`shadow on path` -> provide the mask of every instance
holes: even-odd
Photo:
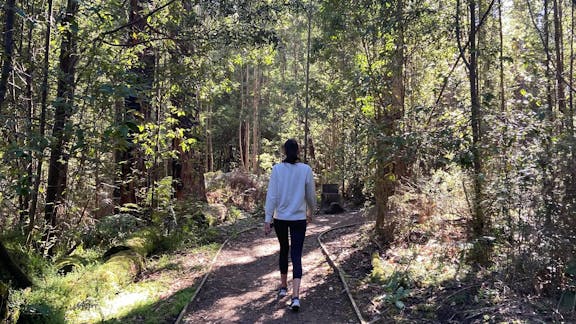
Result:
[[[320,215],[308,227],[304,250],[303,262],[304,272],[301,291],[302,308],[300,312],[294,313],[287,308],[289,297],[277,301],[276,292],[279,283],[278,258],[278,245],[276,237],[272,234],[264,238],[260,228],[241,234],[234,238],[224,247],[206,283],[194,301],[189,306],[183,319],[183,323],[356,323],[357,319],[337,275],[328,264],[317,242],[318,234],[328,229],[362,220],[359,213],[347,213],[338,215]],[[289,280],[291,277],[291,270],[289,270]]]

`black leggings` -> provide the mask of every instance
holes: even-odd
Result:
[[[306,220],[301,220],[291,221],[274,219],[274,228],[280,244],[279,266],[281,274],[287,274],[288,270],[288,253],[290,249],[290,256],[292,261],[293,273],[293,278],[298,279],[302,277],[302,265],[301,261],[307,223]],[[290,228],[290,234],[291,246],[289,245],[288,232]]]

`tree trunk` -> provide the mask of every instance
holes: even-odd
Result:
[[[69,27],[76,25],[75,19],[78,8],[78,4],[77,0],[68,0],[65,17],[62,20],[62,25],[66,28],[61,45],[60,58],[60,71],[58,79],[57,96],[55,105],[54,124],[52,134],[53,140],[51,149],[46,196],[45,215],[45,220],[48,226],[48,230],[44,236],[44,242],[48,243],[51,236],[52,230],[56,225],[58,208],[64,204],[67,176],[68,156],[66,152],[66,147],[69,137],[67,126],[69,123],[69,119],[73,111],[74,102],[75,80],[75,67],[77,60],[76,54],[77,40],[77,28]],[[46,252],[51,255],[52,250],[50,246]]]
[[[570,7],[571,9],[571,17],[570,22],[571,20],[570,37],[570,50],[569,83],[570,89],[574,88],[573,87],[574,73],[574,41],[575,33],[574,35],[575,22],[574,9],[575,5],[573,2]],[[573,101],[573,91],[571,90],[569,92],[569,112],[570,116],[574,116]],[[570,124],[570,132],[571,136],[574,136],[574,126],[572,121]]]
[[[13,50],[14,46],[13,42],[16,2],[15,0],[7,0],[4,6],[5,10],[4,39],[4,46],[3,50],[4,52],[2,69],[0,73],[0,113],[2,112],[2,108],[7,89],[8,79],[13,69]]]
[[[136,195],[139,179],[139,175],[145,173],[143,159],[136,146],[133,142],[134,135],[137,130],[133,127],[144,121],[150,120],[151,113],[149,95],[153,83],[154,69],[156,60],[151,47],[145,47],[141,51],[137,51],[138,61],[136,65],[131,71],[135,76],[135,83],[131,85],[134,92],[125,98],[123,118],[124,127],[128,127],[129,131],[126,140],[128,144],[126,149],[114,155],[118,158],[116,164],[121,166],[119,172],[119,176],[116,180],[115,200],[118,204],[123,205],[129,203],[137,203]],[[143,8],[148,6],[149,1],[145,0],[129,0],[129,21],[130,27],[128,36],[131,47],[137,47],[147,27],[147,21],[142,15]]]
[[[251,167],[250,158],[251,160],[250,145],[250,116],[248,112],[244,122],[244,130],[243,134],[244,144],[244,161],[245,171],[250,172]],[[250,69],[248,65],[246,67],[246,87],[245,96],[246,102],[245,107],[249,107],[248,101],[248,97],[250,93],[249,88],[249,81]]]
[[[259,173],[259,130],[260,101],[261,97],[260,88],[261,76],[259,68],[257,64],[254,68],[254,74],[253,105],[253,114],[252,118],[253,122],[252,133],[252,137],[253,141],[252,146],[252,171],[255,173]]]
[[[25,79],[26,89],[25,101],[26,107],[26,130],[27,138],[25,139],[27,147],[33,147],[37,146],[33,139],[35,135],[33,126],[34,109],[33,96],[33,80],[35,69],[33,55],[33,26],[28,24],[28,30],[26,38],[26,48],[21,56],[25,57],[29,65],[26,71]],[[20,219],[19,226],[23,233],[25,233],[24,223],[29,216],[30,208],[30,202],[32,198],[32,187],[34,179],[33,167],[34,161],[32,152],[26,156],[26,183],[27,189],[24,194],[21,194],[22,203],[20,209]],[[34,1],[30,4],[27,9],[32,16],[35,14]]]
[[[180,200],[207,201],[204,178],[204,165],[201,153],[195,144],[185,150],[181,147],[182,139],[176,138],[173,143],[174,149],[178,151],[178,158],[173,161],[173,168],[172,172],[174,181],[176,185],[176,199]],[[193,123],[190,117],[186,116],[179,117],[179,127],[186,129],[185,134],[186,138],[192,136],[191,131]]]
[[[173,141],[173,150],[178,151],[178,156],[172,162],[172,174],[175,190],[175,196],[177,200],[207,201],[204,178],[205,166],[202,152],[199,148],[198,143],[192,144],[186,144],[185,148],[181,144],[188,139],[195,138],[194,133],[201,134],[202,132],[199,123],[199,110],[196,110],[196,116],[191,116],[188,114],[180,116],[172,116],[178,120],[176,127],[183,130],[184,138],[177,137]],[[170,99],[175,107],[183,107],[185,100],[185,94],[176,94]],[[195,97],[199,100],[199,94]]]
[[[209,172],[214,172],[214,149],[212,131],[212,109],[213,104],[211,103],[207,105],[206,128],[205,134],[207,142],[206,165],[205,169]]]
[[[469,0],[470,28],[469,35],[470,53],[469,64],[469,77],[471,104],[471,121],[473,140],[471,149],[473,160],[473,170],[474,192],[472,230],[475,238],[482,237],[485,233],[487,224],[482,206],[483,196],[482,197],[483,190],[482,175],[483,169],[481,151],[481,124],[482,118],[481,113],[480,98],[478,86],[478,60],[477,45],[476,4],[475,0]]]
[[[311,27],[311,20],[312,18],[308,8],[307,17],[307,36],[306,59],[306,67],[305,90],[305,105],[304,128],[304,162],[308,164],[308,145],[309,127],[308,123],[309,113],[309,104],[310,100],[309,93],[309,81],[310,65]]]
[[[566,185],[567,191],[566,195],[568,198],[568,202],[572,207],[576,198],[576,152],[573,145],[569,146],[568,159],[568,176],[566,180]],[[574,15],[574,2],[571,5],[571,20],[570,43],[569,79],[568,81],[570,89],[573,89],[574,69],[574,30],[575,26]],[[568,134],[571,143],[575,143],[573,116],[574,118],[573,95],[573,91],[569,90],[569,106],[565,118],[567,122]]]
[[[388,242],[392,242],[395,238],[397,223],[392,218],[390,212],[389,199],[395,192],[397,181],[402,175],[404,169],[401,165],[405,162],[399,160],[398,156],[393,156],[388,153],[380,152],[385,144],[377,141],[377,145],[379,152],[377,164],[375,187],[376,213],[376,223],[375,227],[377,232],[384,241]],[[379,122],[383,123],[383,127],[386,137],[396,136],[399,130],[398,122],[403,116],[405,95],[404,80],[404,48],[403,17],[403,0],[397,0],[395,13],[398,24],[397,34],[395,35],[395,47],[389,68],[391,72],[390,88],[391,98],[390,109],[383,109],[386,107],[380,107],[382,111],[382,115]]]
[[[564,70],[563,47],[562,15],[562,9],[561,4],[558,0],[554,0],[553,4],[554,18],[554,30],[555,54],[556,76],[556,86],[558,110],[563,114],[568,115],[568,112],[566,108],[566,98],[564,89],[565,85],[563,80]],[[567,124],[571,123],[571,121],[566,121]]]
[[[549,0],[544,0],[544,49],[546,57],[545,61],[546,71],[546,98],[547,104],[546,111],[546,120],[550,123],[547,127],[543,145],[544,149],[543,155],[540,163],[542,167],[543,173],[542,195],[544,203],[545,217],[545,228],[551,228],[552,224],[552,215],[554,211],[553,183],[552,168],[550,164],[551,154],[552,122],[554,121],[555,117],[553,108],[554,106],[552,95],[552,79],[553,79],[551,67],[550,41],[549,12]]]
[[[45,133],[48,90],[49,67],[50,51],[51,43],[52,7],[53,5],[52,0],[48,0],[48,5],[46,17],[46,23],[47,27],[45,37],[44,49],[43,74],[41,96],[41,106],[38,136],[43,139]],[[44,151],[44,147],[40,144],[38,148],[40,152],[37,156],[37,160],[36,173],[34,177],[34,188],[31,195],[30,210],[30,220],[27,232],[27,243],[30,244],[31,235],[35,225],[36,213],[39,191],[44,160],[42,152]]]
[[[244,145],[243,136],[244,118],[243,114],[244,114],[245,93],[244,88],[245,87],[244,80],[244,73],[243,68],[239,69],[240,73],[240,110],[239,115],[238,138],[239,151],[240,169],[245,170],[246,168],[244,156],[245,155],[243,147]]]

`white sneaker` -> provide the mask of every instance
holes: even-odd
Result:
[[[278,298],[283,298],[283,297],[287,296],[287,288],[285,287],[281,287],[278,292]]]
[[[291,301],[290,306],[291,310],[295,312],[298,312],[300,307],[300,302],[298,297],[293,297]]]

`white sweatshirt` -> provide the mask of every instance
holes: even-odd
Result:
[[[271,176],[269,181],[265,207],[265,222],[271,222],[273,217],[282,220],[306,220],[306,207],[312,210],[316,209],[316,202],[315,185],[311,167],[303,163],[298,163],[292,164],[283,162],[275,165],[272,170]]]

